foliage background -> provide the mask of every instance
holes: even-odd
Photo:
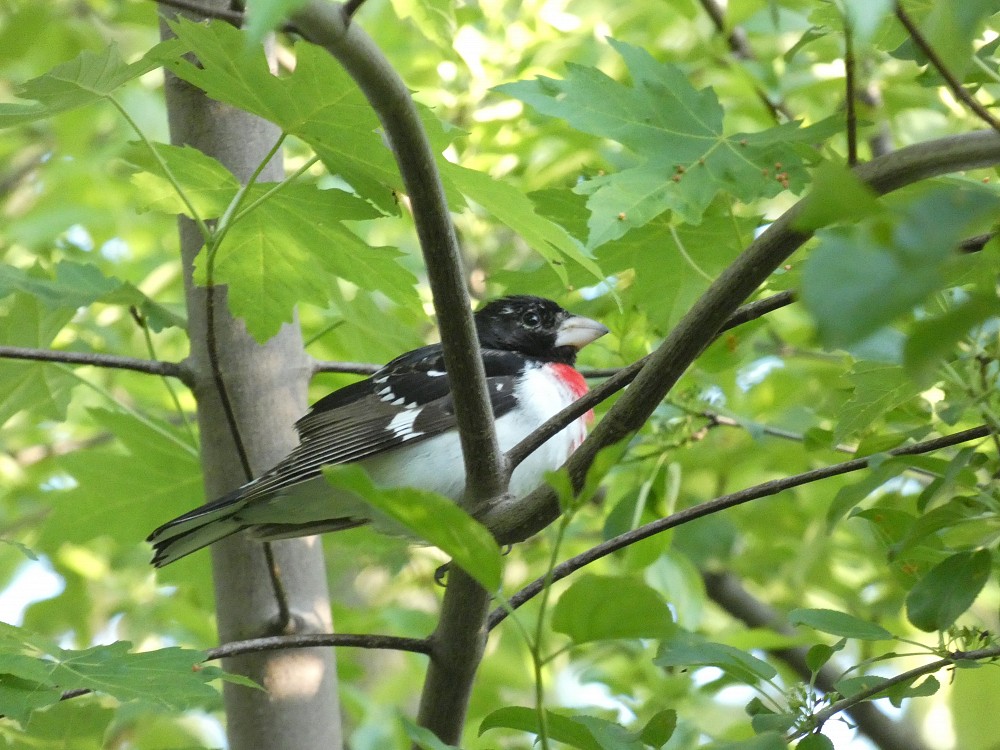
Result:
[[[560,547],[565,557],[635,524],[746,486],[841,460],[842,445],[868,453],[980,423],[997,425],[996,243],[960,259],[942,250],[991,226],[996,215],[995,174],[985,171],[910,188],[877,204],[845,175],[843,24],[840,5],[809,0],[731,2],[725,22],[743,28],[753,59],[736,56],[701,4],[681,0],[451,3],[369,0],[358,16],[426,108],[433,136],[452,163],[490,175],[489,182],[445,166],[457,221],[475,296],[528,292],[552,296],[612,328],[584,357],[587,367],[619,367],[647,354],[759,228],[813,186],[828,207],[818,239],[770,279],[764,291],[801,290],[805,300],[731,332],[710,347],[655,414],[605,481],[602,496],[576,513]],[[32,566],[22,544],[61,579],[61,593],[27,607],[21,623],[27,632],[73,650],[125,639],[139,648],[215,646],[207,556],[196,555],[154,575],[143,539],[151,528],[202,500],[190,393],[147,374],[6,360],[0,366],[2,456],[0,577],[8,586]],[[918,631],[906,614],[907,596],[935,565],[957,553],[996,549],[998,448],[989,440],[946,455],[883,462],[873,471],[812,484],[686,525],[604,560],[582,575],[628,576],[660,594],[682,628],[754,653],[824,640],[813,629],[786,636],[743,626],[706,595],[703,573],[731,572],[749,592],[783,613],[802,607],[838,609],[935,648],[938,636]],[[186,355],[182,288],[171,200],[124,117],[107,101],[1,130],[0,344],[180,360]],[[219,271],[254,334],[271,334],[297,300],[309,354],[320,360],[382,362],[433,337],[429,301],[411,219],[374,187],[354,184],[368,204],[344,203],[344,225],[313,233],[318,193],[308,191],[301,214],[285,213],[262,268],[220,257]],[[753,695],[729,674],[657,667],[651,640],[618,639],[575,645],[549,664],[550,702],[640,726],[665,707],[682,716],[670,747],[747,738],[753,734],[743,708]],[[669,181],[688,153],[665,132],[620,133],[609,123],[622,111],[622,87],[593,78],[592,67],[625,83],[633,80],[667,62],[679,72],[676,87],[648,89],[668,126],[697,104],[699,119],[712,107],[694,90],[711,86],[721,103],[726,134],[771,134],[747,147],[766,159],[773,140],[787,155],[753,186],[740,174],[656,205],[619,205],[615,177],[656,169]],[[855,3],[858,89],[869,93],[860,113],[860,155],[983,127],[928,68],[884,3]],[[432,583],[441,555],[359,529],[325,539],[338,630],[422,636],[431,630],[440,593]],[[0,10],[3,99],[14,101],[16,86],[87,50],[101,55],[111,43],[131,62],[158,41],[153,2],[5,2]],[[217,746],[216,702],[201,697],[187,713],[145,697],[127,702],[91,696],[35,712],[23,727],[5,720],[0,731],[10,746],[135,747]],[[423,656],[345,651],[339,654],[343,704],[354,749],[404,746],[399,713],[411,714],[424,670]],[[903,704],[931,747],[994,748],[988,717],[1000,709],[994,668],[956,671],[933,696]],[[951,7],[906,3],[950,65],[987,102],[997,90],[996,36],[988,2]],[[532,703],[532,664],[517,630],[505,625],[494,634],[476,684],[465,747],[529,746],[525,734],[497,728],[477,739],[479,722],[499,706]],[[159,70],[117,89],[115,98],[149,140],[167,141]],[[555,538],[547,532],[518,547],[505,563],[508,592],[544,573]],[[995,562],[986,557],[988,583],[959,621],[971,635],[999,627]],[[850,640],[841,656],[845,665],[913,647],[897,641]],[[576,82],[583,104],[551,100],[537,77]],[[297,131],[286,145],[289,173],[310,160],[309,133]],[[345,281],[308,273],[335,241]],[[777,105],[813,129],[806,138],[778,127]],[[301,183],[344,188],[345,182],[313,164]],[[325,373],[312,383],[316,398],[354,377]],[[529,206],[511,201],[510,187],[528,196],[545,223],[536,240]],[[902,658],[874,670],[886,676],[927,660]],[[287,44],[282,59],[302,64],[304,49]],[[278,279],[283,292],[261,296],[261,284]],[[138,327],[128,306],[138,305],[150,326]],[[538,605],[521,610],[529,628]],[[791,674],[779,679],[795,700]],[[362,256],[377,270],[360,272]]]

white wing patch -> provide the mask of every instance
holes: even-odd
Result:
[[[397,437],[404,441],[414,438],[423,434],[423,432],[413,430],[413,424],[423,409],[416,408],[403,410],[391,420],[385,428],[390,431]]]

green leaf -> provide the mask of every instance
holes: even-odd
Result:
[[[52,279],[38,267],[27,271],[13,266],[0,266],[0,299],[19,290],[33,296],[52,309],[63,308],[73,311],[97,302],[136,307],[146,316],[152,328],[157,331],[170,326],[185,327],[186,323],[183,318],[153,301],[130,283],[105,275],[96,265],[63,260],[55,265],[55,275]]]
[[[973,54],[973,42],[982,30],[984,19],[996,13],[997,8],[994,0],[966,0],[959,3],[932,3],[930,12],[920,25],[928,44],[940,58],[945,68],[961,80],[972,64]]]
[[[43,362],[7,360],[0,360],[0,392],[5,396],[0,401],[0,425],[4,424],[15,414],[21,411],[31,411],[41,418],[62,419],[69,402],[71,388],[79,382],[70,372],[55,364]],[[76,312],[64,307],[48,310],[34,297],[18,292],[10,297],[4,316],[0,314],[0,339],[5,345],[41,349],[49,348],[56,335]]]
[[[15,89],[16,96],[21,99],[34,101],[34,104],[0,103],[0,129],[48,118],[60,113],[104,99],[124,84],[158,67],[163,60],[176,59],[184,52],[183,45],[175,40],[168,40],[157,45],[144,56],[130,65],[124,62],[116,45],[111,45],[97,53],[85,49],[74,59],[57,66],[44,75],[26,82]]]
[[[0,544],[6,544],[15,548],[23,555],[30,560],[37,561],[39,558],[37,554],[29,547],[18,541],[0,537]]]
[[[172,710],[180,710],[218,703],[219,693],[208,682],[229,676],[217,667],[203,666],[205,653],[176,647],[133,653],[129,642],[120,642],[78,650],[62,649],[50,640],[13,626],[3,625],[0,629],[0,712],[23,723],[33,710],[59,702],[63,691],[85,689],[111,696],[121,701],[140,701],[149,705]]]
[[[581,750],[603,750],[601,744],[597,741],[589,727],[569,717],[549,711],[546,711],[546,718],[550,738]],[[480,736],[490,729],[501,728],[513,729],[537,735],[541,730],[536,709],[511,705],[494,711],[486,716],[480,724],[478,732]]]
[[[182,19],[171,25],[175,33],[197,56],[197,64],[186,59],[163,59],[164,65],[181,78],[200,88],[213,98],[274,122],[285,132],[296,135],[313,147],[331,173],[339,175],[359,193],[388,213],[397,213],[394,191],[402,191],[402,182],[391,152],[383,141],[378,120],[361,91],[339,63],[323,49],[309,44],[296,44],[296,67],[291,75],[279,78],[271,74],[263,52],[259,47],[248,47],[245,35],[227,23],[198,24]]]
[[[598,717],[586,715],[577,715],[572,717],[572,721],[587,728],[602,750],[641,750],[644,744],[640,739],[640,733],[630,733],[626,728],[615,722]]]
[[[805,625],[819,631],[842,637],[864,640],[889,640],[893,638],[892,634],[877,624],[871,623],[846,613],[827,609],[806,609],[800,608],[791,611],[788,616],[789,622],[794,625]]]
[[[877,194],[867,185],[860,181],[852,171],[843,165],[832,161],[824,161],[815,171],[809,196],[793,226],[800,231],[810,231],[842,221],[855,221],[881,212]]]
[[[381,488],[376,486],[360,466],[350,464],[323,467],[324,476],[332,486],[349,492],[410,532],[440,549],[451,557],[454,562],[489,591],[496,591],[501,584],[502,560],[499,547],[490,532],[450,499],[432,492],[405,488]]]
[[[858,361],[845,377],[853,387],[852,397],[840,408],[839,419],[834,430],[834,442],[843,442],[872,427],[888,412],[918,395],[922,389],[907,373],[903,368],[892,364]]]
[[[410,18],[427,38],[443,49],[450,52],[455,41],[457,26],[455,10],[455,4],[449,0],[392,0],[393,9],[401,19]]]
[[[415,277],[398,263],[400,252],[392,248],[371,247],[345,226],[342,221],[369,219],[379,215],[375,209],[355,196],[340,190],[318,190],[310,185],[286,186],[235,223],[216,253],[214,282],[228,285],[229,306],[234,314],[244,319],[251,334],[261,342],[276,334],[282,323],[291,322],[296,304],[308,301],[321,307],[329,303],[330,285],[343,278],[369,291],[380,291],[401,304],[416,305]],[[195,281],[206,284],[206,260],[203,255],[196,263]],[[248,202],[252,202],[268,188],[257,184],[248,193]]]
[[[552,630],[568,635],[575,643],[626,638],[662,638],[673,632],[675,628],[670,610],[658,593],[635,578],[587,575],[578,579],[559,598],[553,611]],[[622,612],[629,612],[627,617],[622,616]]]
[[[867,474],[861,480],[847,484],[839,490],[831,503],[827,513],[827,523],[831,526],[839,521],[853,508],[871,494],[884,485],[886,481],[897,476],[909,467],[907,459],[903,457],[894,457],[879,461],[874,461]]]
[[[820,338],[827,347],[836,348],[857,342],[911,310],[945,283],[944,270],[960,240],[996,215],[1000,204],[997,196],[985,190],[939,188],[930,191],[897,214],[880,216],[854,227],[826,229],[816,234],[820,244],[806,260],[802,280],[802,300],[816,321]]]
[[[973,552],[959,552],[940,562],[913,586],[906,599],[907,618],[915,627],[927,632],[946,630],[971,606],[989,578],[992,567],[992,554],[984,549]]]
[[[669,216],[661,215],[640,228],[629,231],[625,236],[604,245],[596,251],[598,261],[607,275],[622,274],[633,279],[628,296],[636,308],[642,310],[659,331],[665,332],[683,316],[714,279],[752,238],[758,217],[735,216],[723,201],[717,201],[708,208],[700,224],[673,227]]]
[[[186,197],[202,220],[220,217],[238,192],[240,184],[230,171],[217,160],[189,146],[176,146],[158,143],[151,144],[156,156],[143,142],[132,141],[122,155],[129,163],[143,170],[133,175],[132,180],[148,209],[174,214],[182,214],[194,219],[188,205],[184,202],[169,179],[163,165],[182,188]]]
[[[835,750],[835,746],[829,738],[819,732],[805,737],[796,745],[796,750]]]
[[[567,274],[563,264],[569,259],[585,268],[597,281],[604,280],[604,275],[593,259],[584,252],[577,242],[563,227],[536,213],[536,208],[525,194],[506,182],[495,179],[484,173],[444,162],[442,166],[449,180],[470,199],[484,208],[498,220],[516,232],[547,261],[563,283],[567,283]]]
[[[773,679],[777,674],[776,670],[769,664],[743,651],[724,644],[710,642],[692,633],[679,630],[675,635],[661,643],[660,649],[654,661],[658,666],[677,667],[715,666],[734,678],[751,685],[756,684],[761,680]]]
[[[893,0],[845,0],[844,7],[847,16],[850,20],[855,45],[864,45],[870,41],[881,24],[885,23],[887,16],[891,16],[893,4]]]
[[[400,717],[406,734],[415,745],[423,750],[461,750],[455,746],[444,743],[430,730],[417,725],[405,717]]]
[[[305,6],[310,0],[249,0],[246,4],[246,21],[243,27],[247,35],[247,46],[258,45],[266,34],[276,29],[296,11]]]
[[[805,659],[807,666],[811,672],[816,673],[829,661],[836,652],[833,648],[825,644],[816,644],[808,649]]]
[[[784,740],[782,734],[772,732],[768,732],[751,738],[729,742],[720,742],[712,743],[703,746],[703,750],[787,750],[788,745]]]
[[[722,108],[712,90],[696,91],[678,67],[657,62],[645,50],[612,40],[608,40],[625,61],[634,83],[631,87],[620,84],[597,69],[570,64],[564,81],[544,77],[498,86],[497,90],[524,101],[542,114],[562,118],[578,130],[621,143],[637,155],[640,164],[613,174],[598,177],[581,184],[576,191],[589,195],[590,220],[587,247],[592,249],[606,242],[624,236],[629,229],[642,226],[668,209],[676,212],[684,222],[696,224],[717,193],[723,190],[746,202],[780,193],[784,181],[793,190],[801,189],[807,179],[803,159],[815,157],[797,145],[821,140],[836,128],[830,123],[803,129],[793,122],[760,132],[725,135]]]
[[[666,709],[658,712],[651,718],[639,733],[639,737],[643,743],[655,748],[659,748],[671,738],[677,726],[677,712],[671,709]]]
[[[46,500],[52,509],[41,532],[40,549],[55,550],[65,543],[81,543],[102,537],[109,537],[130,548],[135,546],[158,524],[193,507],[203,496],[201,469],[196,448],[182,429],[149,416],[140,421],[132,414],[92,408],[88,413],[100,427],[115,436],[117,443],[68,454],[60,459],[60,469],[75,480],[76,486],[68,490],[48,492]]]
[[[949,357],[958,342],[967,336],[972,328],[989,318],[1000,314],[1000,302],[995,295],[976,294],[958,303],[940,316],[918,320],[914,324],[904,346],[904,363],[912,378],[926,385],[932,380],[941,361]]]
[[[889,679],[873,675],[863,675],[855,677],[848,678],[837,681],[834,688],[845,698],[849,698],[861,693],[877,688],[888,683]],[[872,697],[879,697],[878,692]]]
[[[910,682],[898,683],[888,688],[886,692],[891,702],[896,708],[900,708],[903,700],[915,697],[928,697],[936,694],[940,687],[940,682],[932,675],[928,675],[922,680],[918,682],[919,678],[915,678]]]

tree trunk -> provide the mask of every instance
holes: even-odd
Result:
[[[305,410],[310,369],[297,324],[285,325],[273,339],[259,346],[227,309],[225,288],[214,288],[212,321],[218,366],[238,432],[234,437],[210,358],[207,290],[192,283],[192,267],[203,241],[194,223],[181,217],[180,234],[189,323],[191,369],[194,375],[206,492],[208,497],[217,497],[248,480],[238,446],[240,442],[254,474],[263,472],[283,457],[297,442],[292,424]],[[250,677],[265,688],[267,692],[226,683],[223,691],[231,750],[341,748],[342,742],[333,650],[316,648],[262,653],[230,658],[223,665],[226,670]],[[279,606],[263,544],[237,535],[212,546],[213,575],[220,642],[284,633],[333,632],[322,548],[317,537],[273,543],[274,566],[283,587],[287,610]],[[165,86],[172,144],[189,144],[219,160],[245,182],[281,134],[273,124],[204,97],[203,93],[168,73]],[[284,177],[280,155],[263,170],[260,181],[276,181]],[[205,7],[228,7],[228,3],[214,0]]]

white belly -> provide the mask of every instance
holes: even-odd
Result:
[[[445,434],[397,449],[391,462],[382,457],[368,458],[362,462],[376,483],[385,486],[408,486],[434,491],[460,501],[464,493],[465,475],[463,459],[457,434]],[[557,413],[576,398],[568,387],[537,370],[529,373],[521,385],[517,396],[524,409],[502,416],[496,424],[499,447],[504,453],[512,448],[542,423]],[[560,467],[585,437],[585,422],[582,417],[554,436],[529,456],[515,469],[510,482],[510,492],[517,497],[525,496],[544,483],[544,473]],[[402,468],[395,459],[401,453],[405,453],[408,459]],[[452,467],[448,472],[439,471],[442,466]]]

